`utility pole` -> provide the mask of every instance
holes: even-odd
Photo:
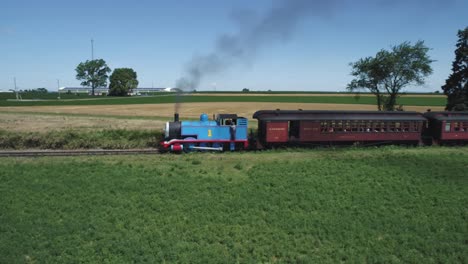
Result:
[[[16,77],[14,77],[14,88],[17,102],[19,99],[19,95],[18,94],[16,82]]]
[[[22,100],[22,98],[19,92],[18,93],[18,89],[16,83],[16,77],[14,77],[14,90],[16,97],[17,102],[18,100]],[[10,89],[10,91],[14,91],[12,90]]]
[[[60,88],[59,79],[57,79],[57,82],[58,96],[59,101],[61,99],[60,94]]]
[[[94,44],[93,46],[94,41],[95,40],[91,39],[91,59],[94,60]]]

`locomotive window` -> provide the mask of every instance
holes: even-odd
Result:
[[[450,132],[451,124],[450,122],[446,122],[445,127],[445,132]]]

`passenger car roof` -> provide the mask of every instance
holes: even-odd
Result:
[[[253,117],[261,121],[271,121],[275,120],[279,121],[294,120],[391,120],[414,121],[424,121],[426,120],[421,113],[416,112],[394,111],[334,111],[312,110],[281,110],[261,110],[254,113]]]
[[[441,121],[468,121],[468,112],[459,112],[451,111],[453,112],[445,111],[443,112],[428,112],[424,114],[424,117]]]

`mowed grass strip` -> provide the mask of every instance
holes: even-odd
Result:
[[[0,158],[0,259],[1,263],[35,262],[42,263],[101,262],[112,263],[149,262],[245,263],[258,262],[355,262],[406,263],[410,262],[431,263],[462,263],[467,261],[468,211],[467,148],[405,148],[390,147],[374,149],[271,151],[247,153],[99,157],[22,159],[18,158]]]
[[[162,96],[134,97],[114,98],[111,101],[110,98],[101,98],[93,100],[67,100],[45,101],[12,101],[0,100],[0,106],[41,106],[64,105],[111,105],[134,104],[152,104],[173,103],[206,102],[267,102],[290,103],[318,103],[341,104],[366,104],[375,105],[376,101],[374,97],[364,96],[357,97],[351,96],[289,96],[235,96],[207,96],[203,95],[197,96],[193,96],[187,95],[183,96],[171,95],[164,95]],[[398,99],[397,104],[417,106],[445,106],[446,102],[446,98],[442,97],[414,97],[406,96]]]

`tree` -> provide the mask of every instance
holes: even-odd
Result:
[[[32,90],[31,91],[31,92],[38,93],[48,93],[48,90],[45,88],[37,88]]]
[[[28,90],[27,89],[22,92],[24,92],[36,94],[41,94],[48,93],[48,90],[45,88],[37,88]]]
[[[347,90],[352,92],[367,89],[376,96],[378,109],[380,111],[384,110],[389,111],[395,110],[396,101],[402,88],[411,84],[421,85],[424,84],[424,78],[432,73],[432,69],[430,65],[433,62],[427,54],[429,48],[425,46],[423,41],[418,41],[415,45],[411,45],[408,41],[397,46],[393,46],[391,51],[383,50],[379,51],[375,57],[367,57],[350,64],[352,68],[351,75],[355,77],[347,86]]]
[[[98,59],[94,60],[88,60],[79,64],[76,69],[77,74],[76,79],[82,81],[80,85],[91,87],[92,89],[92,95],[94,95],[95,88],[99,87],[103,87],[107,86],[107,81],[108,75],[111,71],[103,59]]]
[[[468,26],[463,30],[458,30],[458,41],[456,45],[457,49],[455,51],[455,59],[452,64],[452,74],[447,78],[445,85],[441,87],[443,91],[447,96],[447,101],[446,110],[468,110]]]
[[[242,92],[246,93],[251,91],[247,88],[243,88],[242,91]]]
[[[137,73],[133,69],[129,68],[116,68],[110,76],[109,95],[122,96],[126,95],[138,86]]]

